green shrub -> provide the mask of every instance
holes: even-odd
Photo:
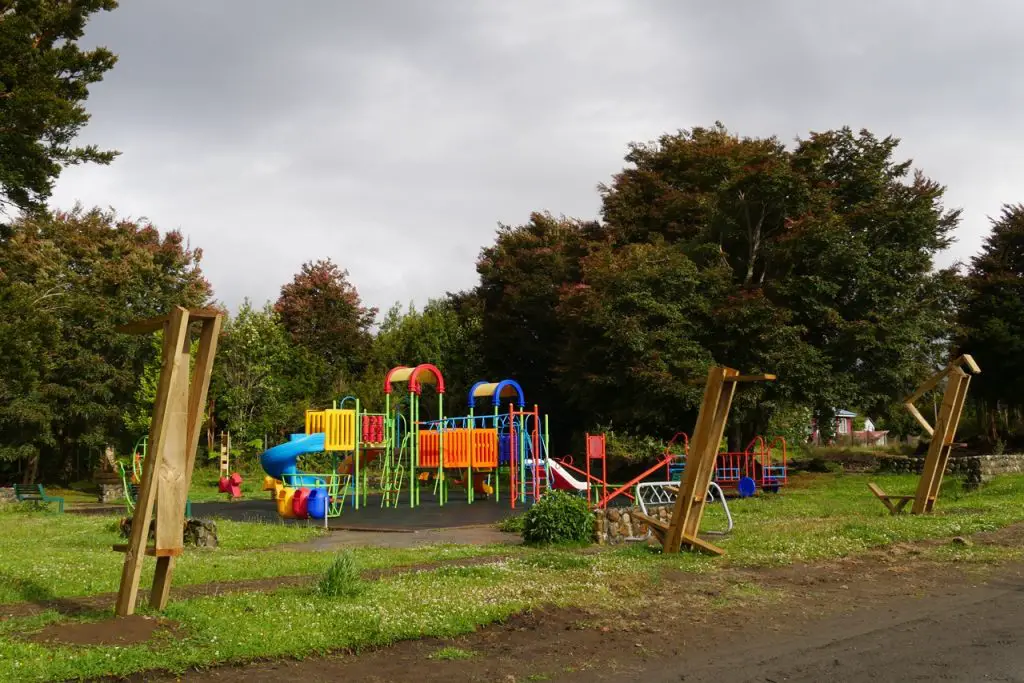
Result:
[[[522,535],[527,544],[587,543],[591,541],[593,533],[593,516],[584,499],[559,490],[554,490],[546,493],[526,514],[524,518]]]
[[[617,433],[609,428],[603,428],[606,439],[606,453],[609,464],[609,469],[625,464],[630,465],[655,461],[663,456],[667,443],[650,436],[637,436],[624,433]]]
[[[320,580],[318,588],[320,593],[329,597],[352,597],[361,592],[363,585],[353,554],[349,551],[344,551],[339,554]]]
[[[521,513],[504,519],[497,523],[497,527],[500,531],[508,533],[516,533],[521,534],[523,531],[525,517]]]

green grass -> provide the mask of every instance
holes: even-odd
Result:
[[[118,517],[24,512],[19,506],[0,507],[0,523],[5,531],[0,536],[0,604],[117,592],[124,554],[112,552],[111,545],[124,542],[116,530]],[[335,555],[325,552],[297,552],[272,549],[275,545],[305,541],[323,534],[321,527],[217,520],[220,547],[216,549],[189,549],[176,563],[174,586],[282,576],[321,574],[332,564]],[[509,552],[508,546],[460,546],[440,545],[402,549],[376,548],[355,548],[352,552],[361,567],[369,569]],[[149,587],[153,571],[144,568],[141,587]]]
[[[1000,528],[1024,520],[1024,477],[1001,477],[979,491],[965,492],[958,480],[946,477],[934,515],[891,515],[867,490],[866,483],[872,480],[888,493],[913,494],[918,477],[905,475],[822,475],[814,478],[814,486],[789,487],[779,494],[729,502],[736,526],[733,533],[717,542],[728,551],[727,562],[734,565],[759,566],[836,558],[860,552],[873,547],[940,537],[963,535]],[[724,528],[724,516],[719,506],[709,506],[704,528]]]
[[[437,650],[428,657],[431,659],[445,661],[452,661],[472,659],[477,656],[476,652],[452,646],[447,646]]]
[[[358,569],[494,553],[513,555],[487,563],[413,571],[368,581],[358,593],[330,597],[319,592],[316,584],[261,593],[225,594],[173,601],[164,614],[182,626],[180,637],[137,646],[78,648],[38,645],[21,637],[51,623],[69,620],[53,612],[0,622],[0,679],[46,680],[128,674],[157,667],[180,672],[190,667],[276,656],[309,656],[343,648],[357,650],[425,636],[454,637],[527,609],[550,605],[626,613],[659,599],[650,590],[666,567],[706,574],[727,566],[752,567],[835,558],[894,543],[971,534],[1024,521],[1024,476],[1003,476],[980,491],[965,493],[953,479],[945,484],[936,515],[891,517],[864,484],[871,479],[891,493],[913,492],[916,476],[821,475],[807,478],[777,495],[730,501],[737,529],[719,542],[729,553],[720,559],[685,553],[669,557],[636,545],[583,555],[574,549],[441,546],[409,549],[352,549]],[[70,516],[10,514],[0,520],[10,532],[0,539],[1,595],[12,598],[11,578],[35,582],[44,592],[78,594],[87,589],[114,590],[122,558],[106,550],[115,535],[105,527],[111,520]],[[324,572],[334,559],[334,553],[296,553],[266,549],[289,535],[310,537],[317,530],[278,525],[222,524],[223,549],[185,554],[174,584],[229,578]],[[749,581],[726,577],[705,579],[722,589],[694,605],[699,609],[721,609],[736,605],[769,604],[786,596]],[[1014,549],[945,544],[924,548],[920,555],[930,560],[980,564],[1024,553]],[[35,557],[59,559],[59,569],[42,574],[23,558],[28,547]],[[706,516],[708,529],[723,526],[722,511],[713,505]],[[453,646],[436,651],[432,659],[459,658],[465,651]]]

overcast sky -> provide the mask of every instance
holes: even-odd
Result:
[[[940,260],[943,265],[974,253],[1002,203],[1024,201],[1024,40],[1024,2],[1004,1],[685,2],[681,0],[294,0],[123,0],[120,8],[92,19],[85,43],[106,45],[121,58],[87,102],[93,119],[80,140],[123,151],[112,165],[68,168],[58,183],[53,203],[111,206],[124,216],[147,217],[163,230],[180,229],[205,252],[202,264],[220,300],[235,308],[245,295],[258,304],[272,299],[305,261],[328,257],[347,269],[366,302],[384,309],[396,300],[418,302],[475,284],[474,263],[481,247],[492,242],[498,223],[521,224],[534,209],[592,219],[600,210],[596,186],[621,169],[628,142],[652,140],[664,132],[721,121],[739,135],[777,135],[787,143],[810,132],[848,125],[902,138],[899,154],[948,187],[948,205],[965,209],[957,244]]]

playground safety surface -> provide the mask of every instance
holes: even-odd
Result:
[[[379,496],[369,495],[366,503],[355,510],[347,500],[341,516],[327,520],[329,528],[362,531],[406,531],[492,524],[528,509],[528,503],[517,503],[516,509],[512,510],[506,497],[498,501],[478,499],[468,505],[463,494],[452,492],[447,503],[441,506],[425,497],[419,506],[411,508],[405,500],[396,508],[382,508]],[[323,525],[323,520],[281,520],[274,502],[268,499],[246,499],[230,502],[192,503],[192,517],[222,518],[236,521],[275,522],[304,525]]]

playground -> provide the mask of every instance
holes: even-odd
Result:
[[[3,509],[6,533],[0,540],[0,675],[18,681],[173,675],[229,664],[239,668],[208,671],[212,679],[276,680],[285,675],[404,680],[410,668],[431,670],[423,680],[441,680],[461,666],[463,677],[524,680],[622,678],[643,670],[670,677],[716,676],[729,657],[700,664],[677,658],[681,652],[705,653],[745,635],[746,624],[790,629],[854,609],[862,611],[917,591],[926,605],[941,582],[966,588],[968,580],[1017,573],[1024,525],[1024,476],[1010,473],[974,486],[946,474],[970,380],[981,368],[965,354],[928,379],[907,400],[907,410],[932,437],[917,473],[810,471],[793,466],[785,439],[757,436],[742,450],[730,452],[722,440],[735,394],[743,387],[777,378],[719,366],[708,367],[700,410],[691,433],[679,432],[648,467],[624,483],[608,481],[606,435],[588,434],[579,460],[549,453],[551,423],[514,380],[476,382],[468,392],[465,416],[445,416],[443,373],[430,363],[396,367],[385,374],[383,412],[365,411],[358,396],[305,412],[304,430],[268,447],[258,459],[265,473],[259,492],[243,494],[243,478],[222,463],[218,502],[191,502],[195,453],[220,319],[218,312],[176,308],[168,315],[124,326],[127,333],[147,334],[163,328],[164,358],[149,436],[122,471],[126,514],[85,514],[42,492],[22,491],[23,503]],[[942,390],[942,402],[932,424],[913,405],[925,392]],[[199,525],[205,543],[186,544],[188,525]],[[201,325],[198,345],[183,344],[190,323]],[[424,389],[437,396],[435,414],[424,416]],[[801,664],[774,658],[767,665],[802,671]],[[796,648],[794,659],[814,650]]]

